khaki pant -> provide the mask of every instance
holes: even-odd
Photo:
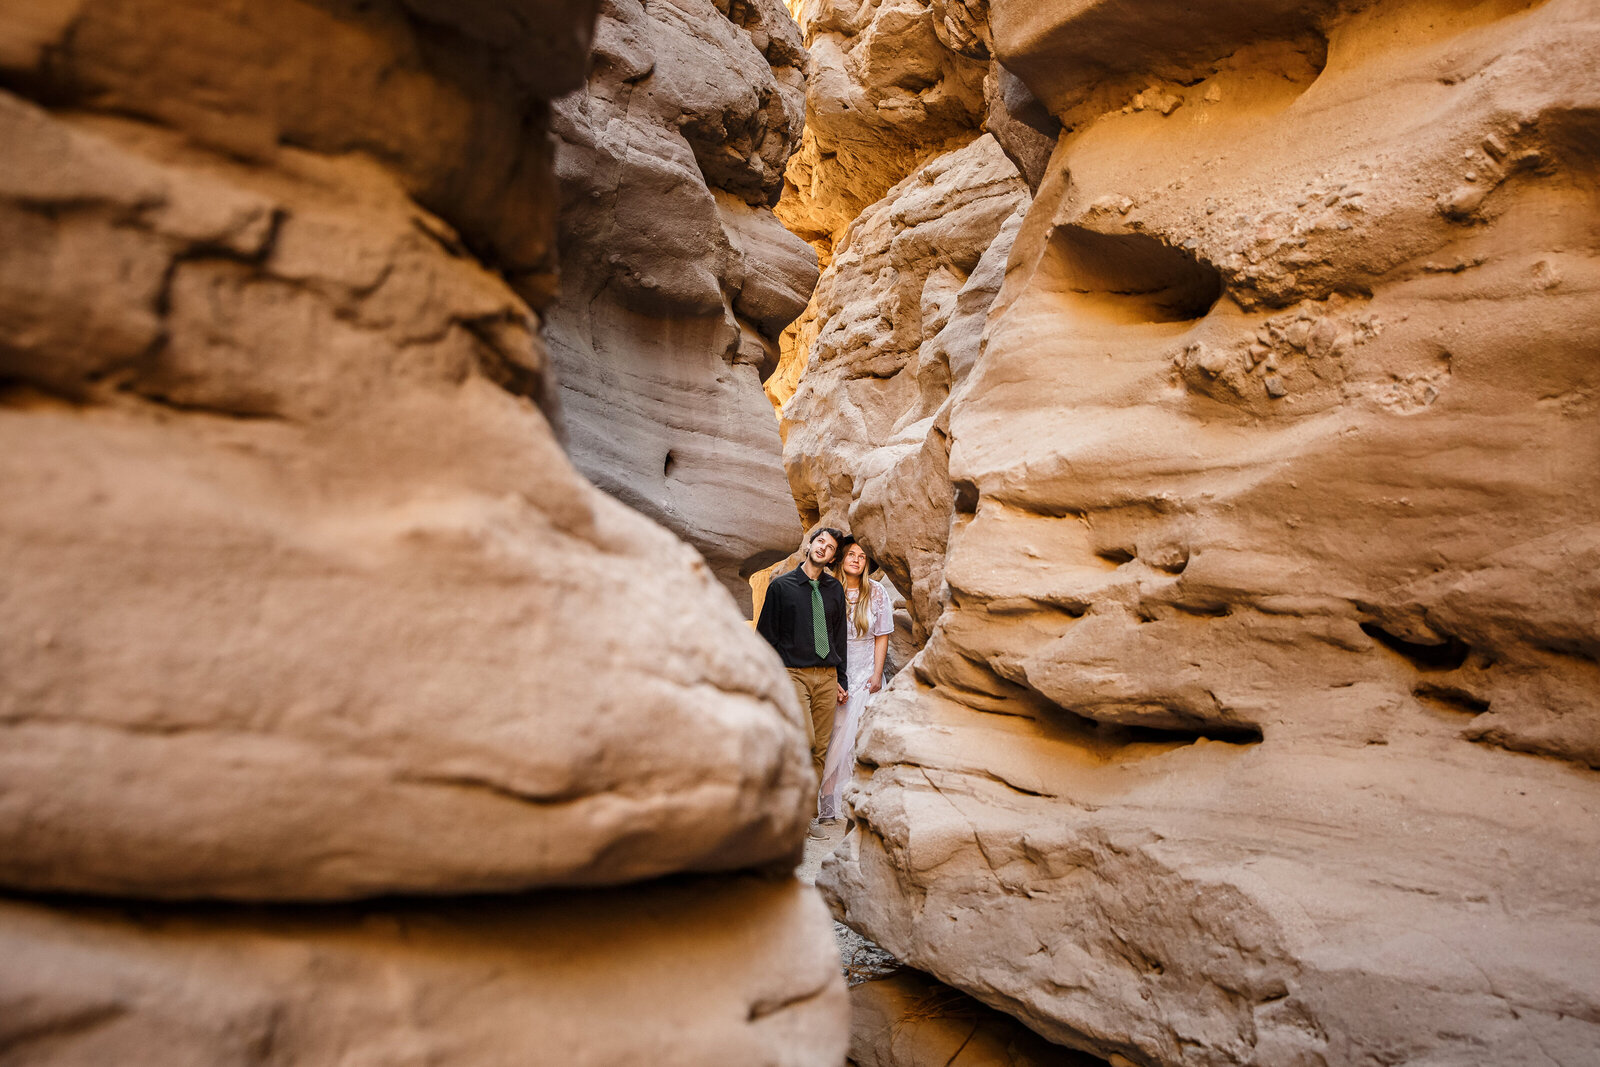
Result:
[[[838,675],[833,667],[787,668],[793,682],[803,710],[807,712],[807,723],[813,761],[820,781],[833,726],[837,699]]]

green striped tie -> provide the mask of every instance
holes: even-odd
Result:
[[[829,653],[829,644],[823,602],[818,579],[810,579],[812,602],[812,614],[814,646],[818,659],[825,659]]]

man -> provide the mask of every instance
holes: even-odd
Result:
[[[843,588],[824,568],[835,556],[842,533],[829,527],[814,531],[807,543],[802,563],[795,569],[777,576],[769,584],[756,629],[777,651],[795,686],[802,708],[807,709],[813,762],[820,780],[833,724],[835,708],[847,701],[846,644],[846,600]],[[813,823],[812,836],[820,836],[821,830]]]

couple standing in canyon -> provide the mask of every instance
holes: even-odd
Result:
[[[893,607],[886,588],[867,576],[876,568],[861,543],[833,528],[821,528],[810,535],[800,565],[771,580],[755,629],[775,648],[788,671],[807,716],[813,760],[820,777],[817,818],[810,827],[813,838],[826,836],[821,824],[840,819],[843,786],[853,768],[856,734],[867,699],[881,689],[889,635],[893,629]]]

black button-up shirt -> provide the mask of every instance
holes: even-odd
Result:
[[[801,566],[777,576],[769,584],[756,629],[777,651],[785,666],[791,668],[832,667],[836,669],[839,686],[848,688],[846,668],[846,599],[843,586],[824,569],[818,582],[824,609],[829,645],[829,656],[819,658],[815,652],[810,582]]]

